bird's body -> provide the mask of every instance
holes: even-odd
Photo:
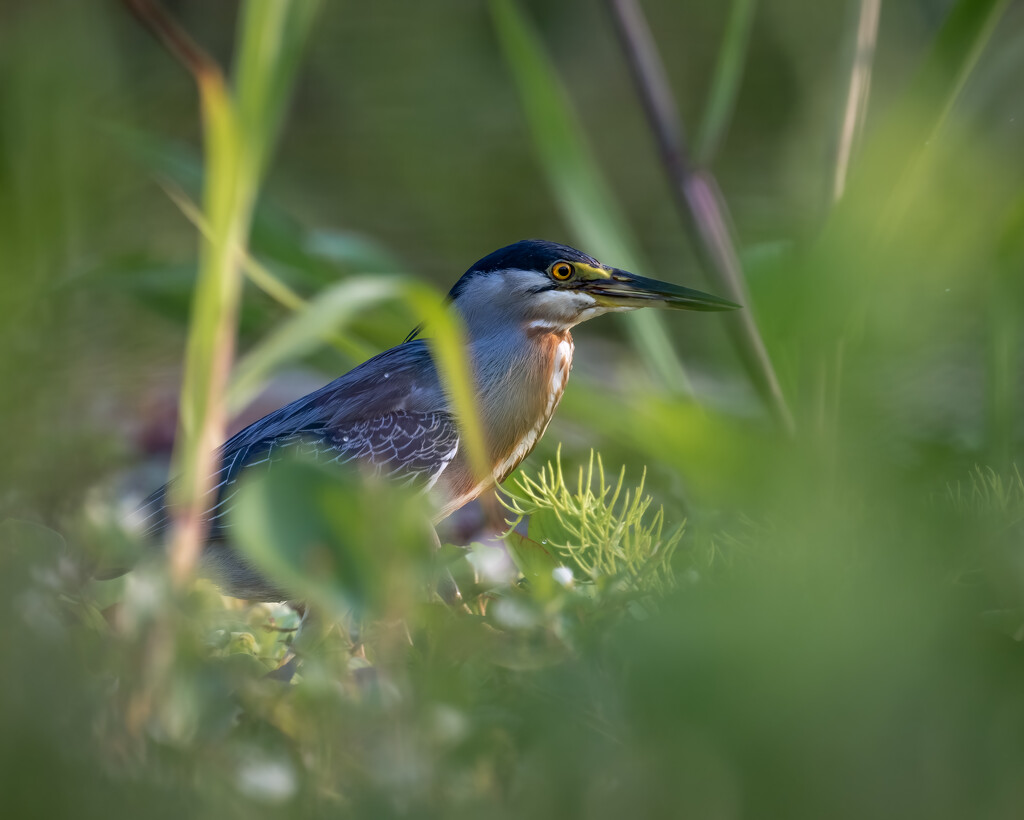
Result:
[[[629,310],[648,301],[703,310],[728,309],[732,304],[714,297],[608,268],[581,252],[555,243],[527,240],[504,248],[479,261],[454,285],[449,298],[465,323],[468,341],[467,357],[475,379],[477,406],[492,474],[480,481],[459,441],[459,426],[427,344],[413,333],[405,342],[374,357],[320,389],[264,417],[232,437],[219,451],[220,469],[213,482],[216,497],[208,514],[208,541],[203,554],[203,566],[230,595],[278,601],[288,597],[246,564],[230,546],[227,516],[242,470],[274,461],[288,451],[307,451],[326,461],[354,462],[391,478],[420,486],[435,500],[435,523],[504,479],[526,458],[544,433],[560,401],[571,370],[574,347],[570,329],[579,322],[608,311]],[[145,529],[156,536],[169,524],[164,487],[148,499],[142,508]]]

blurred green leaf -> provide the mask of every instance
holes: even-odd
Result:
[[[930,48],[926,59],[906,93],[907,102],[927,107],[934,118],[930,127],[938,127],[942,123],[963,87],[1009,4],[1008,0],[957,0],[950,9],[944,22]]]
[[[875,197],[880,181],[889,193],[886,207],[875,211],[882,218],[876,228],[885,234],[903,217],[911,196],[918,188],[928,153],[926,148],[940,130],[1007,6],[1009,0],[958,0],[951,8],[912,81],[890,109],[886,118],[865,145],[857,176],[851,178],[851,191],[856,185],[857,195]]]
[[[256,205],[253,215],[250,242],[253,254],[280,263],[279,276],[290,284],[308,291],[334,281],[339,268],[350,273],[391,273],[401,269],[393,255],[377,242],[352,232],[309,228],[278,206],[273,198],[263,197]],[[142,164],[162,182],[180,190],[181,196],[191,203],[198,199],[202,188],[203,168],[201,158],[190,146],[158,135],[121,126],[108,126],[108,131],[116,143]]]
[[[35,565],[41,566],[55,563],[57,559],[66,553],[66,543],[64,537],[58,532],[35,521],[10,518],[0,521],[0,542],[3,546],[3,552],[9,555],[18,556]]]
[[[541,597],[547,596],[554,587],[553,572],[559,567],[559,562],[552,552],[541,542],[513,530],[506,535],[505,540],[509,555],[519,570],[530,582]]]
[[[144,258],[126,257],[91,272],[92,281],[98,285],[130,296],[146,309],[174,323],[183,325],[188,322],[196,279],[195,264],[163,263]],[[240,307],[239,318],[239,331],[243,336],[262,331],[278,313],[265,298],[244,298]]]
[[[747,55],[748,45],[757,7],[757,0],[732,0],[721,46],[718,50],[717,59],[703,116],[696,137],[694,154],[699,165],[706,166],[711,164],[718,149],[725,138],[739,91]]]
[[[396,257],[380,244],[360,235],[350,232],[326,229],[310,231],[305,240],[304,248],[310,255],[328,260],[353,273],[393,273],[404,269]]]
[[[232,73],[241,127],[251,137],[247,149],[254,173],[261,175],[269,159],[270,150],[276,141],[284,112],[310,29],[319,11],[319,0],[247,0],[239,19],[237,60]]]
[[[395,299],[401,292],[398,282],[392,279],[363,277],[346,280],[321,292],[303,308],[286,319],[239,360],[232,382],[229,398],[229,407],[236,412],[247,405],[265,384],[266,380],[283,366],[306,356],[330,340],[345,327],[346,323],[368,307],[387,299]]]
[[[412,595],[424,575],[430,554],[428,533],[425,523],[428,517],[422,498],[354,470],[288,459],[245,477],[232,513],[232,525],[244,554],[268,577],[276,580],[292,599],[312,602],[337,618],[354,611],[359,617],[369,614],[394,616],[387,606],[397,603],[391,586],[397,581],[403,595]]]

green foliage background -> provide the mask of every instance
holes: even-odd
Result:
[[[834,200],[835,151],[861,3],[644,2],[684,119],[729,204],[754,309],[795,418],[795,436],[780,433],[743,370],[718,317],[682,313],[631,324],[615,316],[578,329],[576,370],[554,424],[525,469],[534,476],[560,443],[567,477],[599,451],[613,486],[620,464],[664,512],[664,539],[686,524],[671,557],[672,586],[551,575],[558,516],[537,516],[546,532],[509,542],[526,583],[485,544],[432,557],[416,515],[382,488],[354,484],[309,463],[292,463],[245,488],[237,524],[249,556],[276,568],[329,617],[303,631],[305,662],[293,686],[264,676],[284,658],[298,618],[285,606],[241,606],[204,583],[176,592],[155,555],[125,580],[95,583],[81,570],[82,558],[135,547],[115,524],[137,498],[166,479],[166,462],[150,456],[162,399],[178,389],[198,254],[196,229],[179,205],[200,200],[204,166],[195,84],[117,3],[6,1],[0,8],[0,526],[0,780],[10,816],[379,816],[1018,817],[1024,809],[1024,487],[1021,483],[1024,276],[1024,5],[1018,2],[923,0],[882,5],[867,116],[842,198]],[[313,22],[252,223],[250,276],[241,300],[236,405],[285,370],[321,383],[402,338],[427,308],[423,282],[444,290],[479,256],[532,235],[584,245],[610,263],[713,291],[675,209],[606,10],[591,3],[386,3],[323,4]],[[166,5],[221,65],[231,66],[239,6],[181,0]],[[443,563],[461,585],[469,612],[455,612],[427,594]],[[713,136],[729,106],[729,71],[740,81],[721,141]],[[245,123],[272,145],[274,123]]]

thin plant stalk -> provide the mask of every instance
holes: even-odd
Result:
[[[987,381],[988,438],[990,462],[1003,470],[1011,459],[1014,431],[1020,417],[1020,411],[1016,398],[1018,391],[1021,336],[1016,307],[1011,298],[1013,290],[1001,275],[995,284],[989,308]]]
[[[782,428],[790,434],[794,428],[793,419],[754,317],[733,236],[733,229],[724,200],[712,175],[697,168],[689,155],[682,122],[648,24],[636,0],[607,0],[613,19],[660,153],[677,206],[690,232],[699,255],[716,285],[732,300],[744,305],[746,309],[723,317],[741,359],[756,388]]]
[[[996,257],[988,308],[987,327],[987,437],[990,463],[1002,471],[1013,459],[1014,436],[1022,417],[1021,395],[1023,336],[1021,330],[1022,308],[1024,297],[1020,271],[1024,264],[1024,196],[1020,196],[1012,210]]]
[[[832,182],[832,199],[837,202],[844,193],[851,160],[862,133],[869,100],[872,69],[882,0],[860,0],[857,4],[857,17],[856,32],[845,97],[837,141],[835,163]]]
[[[221,69],[156,2],[149,0],[124,0],[133,13],[191,73],[199,89],[205,162],[202,205],[209,232],[201,237],[198,272],[187,341],[174,463],[179,479],[173,487],[173,521],[170,557],[171,578],[179,586],[191,577],[204,537],[204,514],[215,468],[216,449],[226,435],[227,387],[233,362],[242,283],[240,250],[246,247],[261,177],[275,137],[303,41],[318,3],[287,0],[249,0],[240,16],[240,42],[234,96],[230,92]]]
[[[238,251],[243,272],[253,284],[281,306],[294,313],[300,313],[307,308],[308,302],[264,265],[252,256],[248,249],[241,247]],[[160,183],[165,192],[183,214],[204,237],[210,238],[211,230],[200,209],[179,186],[167,179],[161,179]],[[364,347],[353,339],[337,332],[324,335],[324,341],[328,342],[340,352],[353,359],[360,360],[367,358],[370,354]]]
[[[650,269],[639,253],[629,225],[594,157],[584,129],[548,55],[517,4],[511,0],[491,0],[490,6],[500,44],[519,91],[520,98],[539,158],[551,185],[552,193],[563,216],[582,247],[602,258],[619,266],[644,271]],[[693,393],[688,377],[662,319],[651,311],[639,311],[625,317],[634,345],[666,388],[686,394]]]
[[[235,249],[243,270],[257,286],[295,314],[239,360],[228,394],[228,409],[237,412],[249,401],[268,376],[285,362],[299,359],[319,344],[328,343],[350,354],[356,344],[339,331],[356,311],[377,302],[396,301],[403,303],[420,323],[430,324],[431,336],[427,340],[433,349],[453,403],[457,409],[470,457],[481,480],[487,475],[482,437],[470,381],[469,366],[465,356],[466,340],[457,316],[443,308],[443,295],[413,280],[398,276],[366,276],[347,279],[307,302],[254,258],[244,246]],[[211,230],[199,208],[176,185],[164,183],[166,193],[203,236],[209,238]]]

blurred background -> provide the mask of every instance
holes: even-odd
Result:
[[[1024,804],[1024,490],[1019,470],[1024,442],[1024,3],[1013,0],[643,2],[695,160],[715,180],[758,324],[796,432],[785,431],[720,316],[678,313],[634,324],[614,315],[577,329],[575,371],[556,419],[524,470],[536,472],[560,445],[568,472],[598,451],[609,474],[644,483],[670,528],[686,525],[673,559],[676,588],[666,596],[590,594],[541,587],[513,595],[517,617],[479,612],[480,630],[407,601],[398,607],[414,638],[406,647],[386,631],[366,665],[389,670],[370,695],[353,682],[359,664],[313,666],[290,693],[237,664],[238,656],[272,661],[258,617],[206,590],[164,634],[118,622],[108,611],[126,592],[83,581],[67,557],[101,548],[113,521],[167,478],[197,258],[197,231],[170,194],[199,200],[204,164],[195,83],[117,2],[1,0],[0,14],[0,582],[6,615],[0,646],[0,764],[8,802],[23,816],[178,815],[522,816],[693,815],[703,817],[1020,817]],[[381,2],[323,3],[309,34],[253,222],[252,255],[304,300],[352,276],[404,273],[445,290],[480,256],[522,237],[563,241],[635,272],[725,294],[677,207],[607,7],[587,2]],[[260,372],[234,430],[404,339],[418,319],[398,302],[363,311],[334,341],[291,351]],[[241,5],[183,0],[163,4],[220,65],[231,66]],[[256,352],[292,312],[249,282],[239,318],[239,357]],[[147,651],[173,645],[179,658],[163,689],[146,682]],[[448,537],[465,543],[480,523],[472,518]]]

